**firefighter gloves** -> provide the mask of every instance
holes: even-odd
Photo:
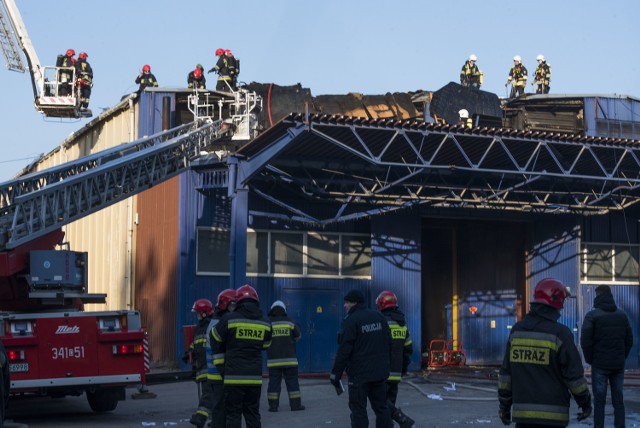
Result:
[[[592,411],[592,407],[589,405],[588,407],[584,407],[580,410],[583,410],[577,414],[577,420],[580,421],[581,421],[587,418],[591,415]]]
[[[510,425],[511,423],[511,414],[510,410],[506,410],[500,409],[499,412],[499,416],[501,420],[504,425]]]

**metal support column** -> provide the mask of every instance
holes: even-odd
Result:
[[[246,282],[246,262],[247,240],[248,212],[248,190],[246,187],[236,188],[237,184],[237,159],[232,156],[229,160],[230,165],[229,190],[229,195],[232,199],[231,210],[230,247],[229,259],[230,277],[230,288],[236,288],[242,285]]]

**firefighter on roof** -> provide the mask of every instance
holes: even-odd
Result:
[[[469,116],[469,112],[465,109],[460,109],[459,112],[460,122],[458,123],[462,126],[471,128],[473,126],[473,122],[471,118]]]
[[[206,79],[203,72],[204,70],[202,64],[197,64],[196,68],[189,73],[187,78],[188,84],[188,88],[202,89],[206,89]]]
[[[479,89],[483,82],[483,73],[476,64],[477,58],[475,54],[471,54],[468,59],[463,66],[460,73],[460,81],[462,86],[469,87],[473,89]]]
[[[82,52],[78,55],[78,59],[75,64],[76,74],[76,79],[80,104],[80,109],[86,109],[88,108],[92,85],[93,77],[93,72],[91,67],[87,60],[88,56],[86,52]]]
[[[208,71],[208,73],[214,72],[218,72],[218,78],[216,88],[216,90],[221,91],[231,91],[232,89],[233,78],[231,74],[235,66],[235,62],[232,63],[232,59],[225,54],[225,50],[219,47],[214,54],[218,56],[218,60],[215,66]]]
[[[517,55],[513,58],[514,64],[510,70],[507,81],[505,86],[512,85],[510,96],[511,99],[517,96],[524,95],[524,91],[526,86],[527,76],[527,70],[524,66],[521,61],[521,57]]]
[[[158,87],[158,83],[155,77],[151,72],[151,67],[146,63],[142,68],[142,70],[138,76],[135,80],[135,83],[140,85],[138,91],[139,92],[143,91],[147,87]]]
[[[217,356],[224,353],[224,360],[214,359],[215,366],[223,372],[224,382],[223,398],[226,415],[226,428],[240,428],[243,415],[247,428],[256,428],[261,426],[259,408],[262,380],[262,352],[270,346],[272,338],[271,323],[263,317],[259,304],[259,298],[255,289],[249,285],[244,285],[236,290],[236,309],[232,312],[225,315],[211,331],[213,354]]]
[[[570,417],[570,399],[572,395],[581,410],[577,417],[578,421],[585,419],[592,413],[591,398],[580,355],[574,341],[573,333],[564,325],[558,322],[565,300],[570,295],[566,287],[558,279],[542,279],[536,286],[529,313],[511,329],[504,358],[498,379],[499,417],[506,426],[515,421],[516,426],[568,426]]]
[[[551,67],[546,61],[543,55],[539,54],[537,58],[538,65],[535,71],[535,78],[533,83],[532,81],[532,85],[537,84],[536,93],[539,94],[548,94],[550,89]]]
[[[414,425],[415,421],[402,412],[401,409],[395,406],[398,392],[398,386],[403,376],[407,374],[410,358],[413,351],[412,340],[407,325],[405,315],[399,308],[397,296],[392,291],[382,291],[376,299],[376,307],[385,317],[389,326],[391,337],[391,348],[390,373],[387,379],[387,399],[392,419],[399,424],[401,428],[410,428]]]
[[[225,57],[227,58],[229,65],[229,73],[231,77],[231,86],[234,91],[237,90],[237,83],[238,77],[240,70],[240,63],[239,59],[235,58],[231,51],[227,49],[225,52]]]
[[[267,352],[267,365],[269,372],[268,395],[269,412],[277,412],[278,410],[282,379],[284,378],[288,394],[291,411],[306,410],[301,403],[301,396],[298,378],[298,364],[296,348],[296,342],[300,339],[301,333],[300,326],[287,315],[285,303],[277,299],[272,305],[268,314],[272,327],[272,343]]]

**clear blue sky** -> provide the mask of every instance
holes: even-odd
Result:
[[[200,62],[209,70],[215,63],[215,48],[231,49],[241,61],[240,81],[287,85],[300,83],[315,95],[356,93],[377,94],[400,91],[435,90],[459,78],[459,71],[469,54],[474,53],[485,76],[484,90],[505,96],[504,84],[514,55],[520,55],[531,76],[536,66],[535,55],[543,53],[552,67],[551,93],[622,94],[640,98],[640,55],[638,51],[640,4],[639,0],[566,0],[523,2],[488,0],[481,1],[381,0],[324,0],[317,2],[294,0],[250,0],[182,2],[173,0],[141,1],[111,0],[107,2],[16,0],[42,65],[54,65],[56,56],[70,48],[88,53],[95,77],[90,107],[95,115],[118,102],[122,96],[137,89],[134,80],[143,64],[150,64],[161,86],[186,86],[186,75]],[[29,75],[4,70],[0,71],[2,136],[2,154],[0,158],[0,181],[8,180],[30,161],[58,146],[70,133],[87,123],[87,119],[75,121],[45,120],[33,108]],[[209,87],[213,87],[216,75],[208,73]]]

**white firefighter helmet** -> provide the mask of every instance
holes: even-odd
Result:
[[[286,313],[286,307],[285,303],[280,300],[277,300],[272,304],[270,309],[274,309],[273,308],[278,306],[281,307]]]
[[[537,61],[545,61],[545,59],[543,55],[541,54],[539,54],[536,58]]]
[[[465,119],[469,118],[469,112],[465,109],[461,109],[460,111],[459,109],[459,114],[460,118]]]
[[[471,54],[469,57],[469,61],[477,61],[477,58],[475,54]]]
[[[519,63],[521,62],[521,57],[519,55],[515,55],[517,56],[514,56],[513,60]]]

